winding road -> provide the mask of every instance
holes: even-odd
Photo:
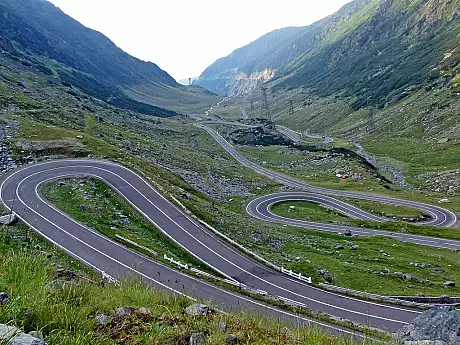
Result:
[[[232,248],[172,204],[153,188],[149,182],[131,170],[111,162],[94,160],[61,160],[26,166],[5,178],[0,188],[0,200],[30,227],[47,239],[87,265],[114,277],[139,276],[150,283],[174,293],[212,301],[223,310],[248,310],[260,312],[299,323],[317,323],[335,333],[360,336],[359,333],[323,323],[279,309],[236,293],[224,290],[153,261],[123,246],[80,224],[47,202],[41,194],[41,186],[51,180],[74,176],[88,176],[100,179],[109,185],[123,197],[148,220],[179,246],[222,275],[254,288],[296,303],[305,307],[363,324],[391,331],[395,331],[410,322],[419,314],[419,310],[361,300],[321,290],[290,278],[262,265]],[[356,197],[372,200],[402,204],[432,212],[433,216],[432,225],[448,226],[456,222],[456,215],[439,207],[395,199],[349,192],[333,191],[303,184],[249,162],[216,132],[202,124],[196,125],[206,130],[240,163],[258,172],[292,187],[309,191],[311,196],[299,193],[305,197],[330,198],[324,194]],[[274,202],[273,197],[284,197],[291,201],[292,195],[277,195],[251,202],[248,206],[248,212],[254,216],[266,220],[284,222],[288,220],[273,219],[274,215],[265,215],[263,209],[269,210],[269,205]],[[338,207],[342,207],[360,217],[376,217],[342,202]],[[416,237],[421,241],[422,237],[397,235],[407,242]],[[323,225],[324,230],[332,231],[333,225]],[[292,224],[302,226],[307,224]],[[315,228],[313,224],[307,226]]]

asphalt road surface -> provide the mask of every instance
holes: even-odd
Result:
[[[435,226],[452,227],[457,221],[457,217],[453,212],[437,206],[411,201],[364,193],[334,190],[314,186],[299,182],[293,179],[260,166],[248,160],[218,133],[205,125],[198,123],[197,126],[205,130],[230,154],[241,164],[259,173],[295,189],[307,191],[309,193],[276,193],[260,197],[250,202],[247,207],[247,212],[252,216],[265,221],[275,222],[321,230],[337,232],[343,232],[349,230],[358,235],[374,236],[379,235],[390,236],[399,240],[409,242],[431,246],[454,249],[460,249],[460,241],[449,240],[399,233],[394,233],[369,229],[348,227],[289,219],[273,214],[270,210],[271,206],[279,202],[293,200],[301,200],[310,201],[329,206],[344,214],[354,218],[378,222],[388,221],[388,219],[381,218],[347,203],[330,197],[335,196],[361,199],[413,208],[418,209],[431,216],[430,220],[420,224]]]
[[[147,258],[110,240],[78,223],[47,202],[40,193],[40,186],[50,180],[74,176],[89,176],[99,178],[114,189],[161,231],[185,250],[223,275],[254,288],[262,290],[272,295],[288,299],[312,309],[348,319],[365,325],[369,325],[390,331],[395,331],[413,320],[420,312],[419,310],[361,300],[324,291],[291,279],[252,260],[231,248],[206,230],[159,194],[147,181],[129,169],[109,162],[90,160],[62,160],[27,166],[9,175],[1,185],[0,197],[3,203],[35,231],[73,256],[97,270],[105,272],[114,277],[141,276],[145,281],[178,294],[185,294],[194,298],[201,298],[214,301],[218,307],[224,310],[246,310],[262,312],[269,315],[296,322],[316,322],[295,314],[281,310],[232,292],[228,292],[202,281],[190,277]],[[343,330],[338,327],[319,323],[335,333],[353,335],[353,331]]]

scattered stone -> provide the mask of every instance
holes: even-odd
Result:
[[[82,135],[78,135],[77,138],[78,139],[83,139],[83,136]]]
[[[14,224],[18,219],[16,215],[15,214],[12,214],[8,215],[0,217],[0,224],[9,226],[10,225]]]
[[[153,315],[150,309],[149,309],[145,307],[138,308],[135,312],[136,315],[144,317],[151,317]]]
[[[437,202],[440,203],[451,203],[451,201],[449,199],[445,198],[441,199]]]
[[[212,311],[207,305],[201,304],[194,304],[185,308],[185,310],[186,313],[191,316],[204,316],[208,315]]]
[[[438,140],[438,144],[443,144],[448,142],[449,140],[449,138],[440,138],[442,139]]]
[[[0,324],[0,342],[1,344],[5,343],[9,345],[45,345],[45,342],[41,339],[39,339],[29,334],[22,333],[18,328],[11,326]]]
[[[292,334],[292,332],[289,328],[285,327],[282,329],[282,331],[283,333],[288,336]]]
[[[352,245],[350,249],[352,250],[356,250],[360,248],[359,247],[358,245]]]
[[[322,269],[318,272],[323,278],[323,279],[327,281],[328,282],[333,282],[333,278],[327,270],[323,269]]]
[[[444,284],[445,287],[455,287],[456,285],[456,283],[452,281],[446,281]]]
[[[437,306],[431,308],[420,315],[410,324],[399,330],[395,336],[395,341],[403,341],[407,344],[451,344],[460,344],[460,311],[450,306]]]
[[[42,332],[38,331],[30,331],[32,332],[27,333],[31,336],[35,338],[37,338],[41,340],[44,340],[44,336]]]
[[[0,305],[6,305],[9,301],[9,296],[7,292],[0,292]]]
[[[112,321],[110,317],[106,315],[102,314],[101,315],[97,315],[95,318],[97,324],[103,326],[101,325],[105,325],[111,322]]]
[[[134,311],[134,308],[130,307],[120,307],[115,309],[115,312],[118,317],[123,317],[131,315]]]
[[[337,250],[343,250],[344,248],[344,246],[340,244],[337,244],[335,248]]]
[[[291,206],[289,207],[291,210],[295,210],[297,208],[295,206]]]
[[[236,345],[238,343],[238,339],[237,338],[234,334],[230,334],[227,336],[226,343],[229,345]]]
[[[220,321],[222,322],[219,322],[218,328],[221,332],[225,332],[227,327],[227,325],[225,321]]]
[[[192,335],[190,337],[190,342],[189,340],[190,345],[204,345],[206,339],[204,333],[192,333]]]
[[[352,236],[352,234],[351,230],[345,230],[343,233],[343,235],[348,236]]]

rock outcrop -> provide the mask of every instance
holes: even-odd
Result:
[[[416,318],[412,323],[399,330],[395,336],[395,341],[398,341],[408,345],[424,344],[449,345],[460,344],[460,311],[450,306],[438,306],[429,309]]]

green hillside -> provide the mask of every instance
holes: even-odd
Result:
[[[106,37],[100,33],[85,27],[47,1],[39,0],[5,0],[0,3],[0,49],[2,56],[17,62],[18,66],[29,69],[49,77],[50,82],[75,87],[88,94],[115,106],[140,112],[146,114],[164,117],[177,115],[175,111],[182,112],[181,103],[185,105],[199,102],[209,104],[215,102],[215,97],[205,90],[182,87],[167,73],[154,64],[137,59],[124,52]],[[136,96],[139,87],[143,94],[157,97],[156,101],[153,97],[145,99]]]
[[[281,29],[268,34],[248,45],[217,61],[203,72],[197,83],[213,91],[233,95],[238,93],[238,88],[244,78],[255,88],[258,84],[247,80],[268,69],[278,81],[273,90],[307,88],[320,97],[340,94],[355,110],[368,105],[382,107],[387,103],[406,96],[407,89],[436,82],[446,83],[456,75],[459,61],[458,38],[460,23],[458,16],[459,1],[357,0],[345,6],[335,14],[307,27]]]

